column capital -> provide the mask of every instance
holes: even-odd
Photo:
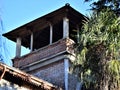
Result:
[[[66,17],[64,17],[63,20],[66,20],[68,23],[69,19]]]

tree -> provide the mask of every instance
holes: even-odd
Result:
[[[118,90],[120,89],[119,85],[120,87],[120,17],[116,16],[116,14],[112,11],[108,9],[106,10],[98,12],[100,13],[95,13],[95,12],[85,21],[82,29],[80,33],[80,42],[77,48],[78,52],[77,58],[78,60],[73,64],[75,64],[75,68],[78,67],[77,73],[81,81],[83,81],[85,88],[89,90]]]
[[[118,14],[120,14],[120,0],[98,0],[96,1],[95,1],[91,4],[92,10],[99,12],[100,11],[103,9],[109,8],[110,9],[114,11]],[[94,1],[92,0],[85,0],[85,2]]]

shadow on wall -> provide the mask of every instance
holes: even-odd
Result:
[[[68,83],[69,90],[81,90],[82,88],[82,83],[79,81],[77,76],[73,74],[70,74],[69,72],[69,77],[68,81],[69,85]]]

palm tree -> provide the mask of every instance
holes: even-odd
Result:
[[[89,90],[119,90],[120,82],[120,17],[117,17],[115,13],[114,15],[114,12],[110,10],[107,10],[96,13],[95,12],[85,21],[82,29],[80,33],[80,42],[77,48],[78,52],[77,57],[78,61],[77,59],[75,63],[75,68],[77,65],[79,69],[77,72],[81,81],[83,81],[84,85],[85,88]]]

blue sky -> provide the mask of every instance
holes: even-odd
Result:
[[[4,31],[4,33],[10,31],[35,19],[42,16],[55,10],[63,6],[67,3],[68,3],[75,9],[81,13],[85,15],[89,13],[90,6],[89,8],[90,3],[84,3],[84,0],[0,0],[0,15],[2,19],[3,23]],[[6,39],[6,45],[8,49],[8,54],[10,59],[14,57],[15,55],[15,50],[16,46],[15,43],[12,42]],[[22,54],[25,54],[27,50],[23,49],[22,52]],[[9,59],[9,62],[8,60],[5,62],[10,63],[11,63]]]

